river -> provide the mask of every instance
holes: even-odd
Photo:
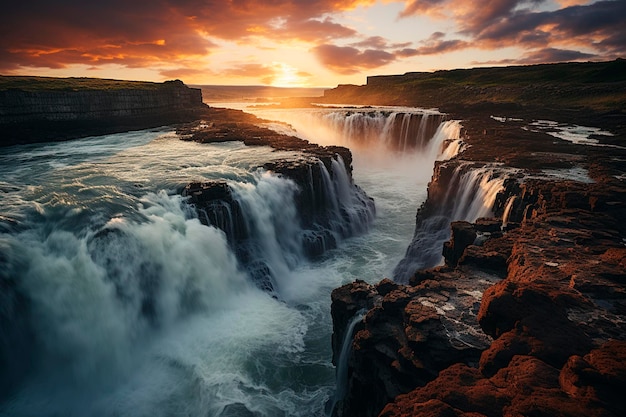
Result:
[[[3,367],[0,415],[13,416],[324,416],[335,391],[335,369],[331,362],[330,291],[357,278],[373,282],[389,276],[403,256],[414,232],[416,208],[424,201],[435,158],[441,158],[443,139],[458,138],[460,125],[430,110],[388,108],[384,109],[250,110],[259,116],[288,123],[271,125],[276,129],[293,133],[317,143],[346,145],[353,150],[354,182],[375,200],[376,216],[367,233],[347,239],[315,261],[285,255],[268,243],[269,252],[282,267],[276,296],[257,288],[231,250],[222,231],[203,225],[179,193],[188,182],[211,179],[225,180],[267,220],[267,232],[276,236],[297,229],[293,213],[293,183],[257,168],[265,162],[298,156],[292,152],[277,152],[265,147],[247,147],[239,142],[203,144],[181,141],[170,127],[61,142],[3,148],[0,157],[0,281],[4,289],[1,298],[0,363]],[[430,120],[431,127],[413,128],[407,116]],[[393,129],[388,122],[391,117],[404,117]]]

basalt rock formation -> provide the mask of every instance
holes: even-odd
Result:
[[[0,130],[2,134],[1,146],[25,143],[65,140],[93,135],[98,135],[150,128],[195,120],[206,111],[207,107],[202,101],[201,90],[187,87],[179,80],[160,83],[135,82],[81,78],[60,79],[41,77],[0,77]]]
[[[293,152],[293,156],[265,163],[262,167],[268,171],[294,182],[298,188],[294,201],[300,228],[297,244],[303,255],[309,258],[315,258],[336,247],[340,240],[366,231],[374,216],[375,210],[373,199],[352,182],[352,154],[348,148],[337,146],[320,146],[296,137],[280,134],[270,129],[260,126],[264,121],[248,114],[235,110],[212,108],[206,114],[210,121],[202,120],[182,126],[178,129],[181,139],[207,143],[231,141],[241,141],[248,146],[269,146],[277,150]],[[224,181],[194,183],[187,185],[182,192],[183,196],[189,197],[188,202],[197,210],[200,220],[205,224],[215,226],[224,232],[239,261],[246,267],[260,288],[273,292],[272,273],[263,260],[256,252],[259,245],[247,222],[248,216],[233,189]]]
[[[528,127],[531,120],[502,121],[474,112],[466,112],[464,119],[464,140],[469,146],[459,157],[437,164],[428,191],[428,199],[418,212],[416,236],[406,257],[417,257],[429,250],[421,238],[429,232],[424,223],[441,221],[449,223],[446,241],[435,249],[443,265],[410,269],[404,285],[385,280],[375,286],[360,281],[338,288],[332,293],[333,343],[335,355],[340,354],[337,346],[345,331],[345,324],[361,307],[369,310],[356,328],[348,368],[346,395],[333,412],[338,416],[500,416],[504,415],[617,416],[626,413],[626,402],[620,392],[626,384],[626,238],[626,175],[624,137],[617,132],[595,146],[574,144]],[[458,203],[472,204],[472,198],[463,198],[462,173],[479,173],[485,182],[498,180],[498,191],[490,206],[490,218],[480,218],[475,221],[459,221]]]

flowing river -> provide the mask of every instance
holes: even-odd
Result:
[[[444,140],[458,138],[460,125],[431,110],[379,109],[253,110],[260,117],[290,123],[271,125],[317,143],[346,145],[353,150],[354,182],[375,200],[377,214],[367,233],[348,238],[313,262],[270,242],[298,229],[293,213],[293,183],[257,168],[265,162],[298,156],[264,147],[247,147],[239,142],[204,144],[181,141],[171,128],[133,132],[63,142],[3,148],[0,157],[0,340],[0,415],[13,416],[327,416],[335,391],[335,369],[331,362],[330,291],[357,278],[375,282],[391,275],[413,237],[416,210],[425,198],[435,159],[454,153],[454,143],[445,149]],[[258,288],[233,254],[222,231],[202,224],[179,192],[189,182],[209,179],[226,180],[255,212],[256,223],[264,226],[266,253],[281,271],[276,296]]]

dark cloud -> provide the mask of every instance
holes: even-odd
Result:
[[[477,61],[472,62],[473,65],[520,65],[548,63],[579,61],[585,61],[597,58],[597,55],[585,53],[578,51],[553,48],[546,48],[529,52],[517,59],[510,59],[486,61],[479,62]]]
[[[370,69],[382,66],[394,61],[397,58],[392,54],[383,50],[367,49],[362,51],[353,47],[343,47],[327,44],[314,47],[313,51],[324,65],[338,73],[345,74],[353,74],[361,71],[365,69]]]
[[[426,40],[421,42],[422,46],[415,49],[414,55],[430,55],[451,52],[458,50],[467,48],[469,45],[466,41],[457,39],[453,40],[444,40],[445,34],[441,32],[435,32]]]
[[[535,50],[568,50],[573,47],[588,51],[594,49],[595,53],[580,52],[581,55],[588,55],[607,59],[626,54],[625,30],[626,26],[626,0],[606,0],[580,5],[581,1],[563,1],[559,3],[567,7],[549,11],[539,11],[536,6],[546,2],[542,0],[492,0],[481,3],[478,7],[473,0],[415,0],[407,3],[400,17],[425,14],[434,15],[442,15],[447,11],[454,15],[460,34],[467,38],[467,42],[457,41],[437,41],[444,38],[440,32],[436,38],[431,37],[424,46],[416,49],[419,54],[438,53],[470,47],[485,49],[494,49],[513,46]]]
[[[568,50],[552,48],[546,48],[528,53],[522,58],[521,63],[529,64],[540,63],[551,63],[569,61],[579,61],[592,59],[598,57],[594,54],[589,54],[574,50]]]
[[[33,0],[26,2],[8,2],[0,15],[0,70],[14,69],[21,66],[60,68],[72,64],[94,65],[104,63],[113,63],[131,66],[150,66],[179,60],[181,56],[205,56],[217,46],[208,39],[221,39],[243,41],[257,37],[272,39],[299,39],[314,42],[324,42],[333,39],[355,36],[354,30],[334,22],[328,15],[339,10],[352,8],[368,1],[350,0],[339,3],[333,0],[245,0],[233,1],[211,0],[112,0],[97,2],[78,0]]]

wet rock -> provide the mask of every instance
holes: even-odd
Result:
[[[452,236],[449,242],[444,243],[443,250],[443,255],[445,259],[446,265],[453,267],[457,265],[459,259],[462,257],[465,250],[468,246],[474,243],[478,235],[474,227],[471,223],[463,221],[456,221],[451,223]]]

